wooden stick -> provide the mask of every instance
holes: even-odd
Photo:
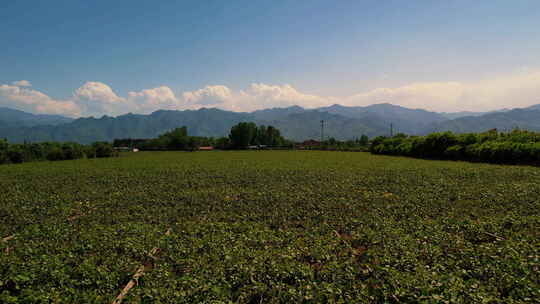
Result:
[[[6,242],[14,238],[15,236],[16,235],[12,235],[8,236],[2,239],[2,242]]]
[[[91,212],[97,209],[95,208],[91,208],[85,213],[81,212],[67,218],[69,221],[73,221],[79,218],[87,215]],[[77,210],[75,211],[79,211],[81,210]]]
[[[123,289],[118,295],[112,303],[113,304],[120,304],[127,295],[130,290],[136,285],[138,284],[138,279],[144,275],[145,271],[150,271],[153,267],[153,262],[145,263],[138,268],[135,273],[130,280]],[[154,260],[157,260],[158,256],[161,251],[158,247],[154,247],[149,253],[148,256]],[[169,228],[165,234],[166,236],[170,235],[172,230]]]
[[[494,237],[496,240],[501,241],[505,240],[504,238],[488,232],[484,232],[484,234]]]

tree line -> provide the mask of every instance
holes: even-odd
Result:
[[[212,137],[201,137],[188,135],[187,127],[183,126],[164,133],[153,139],[115,139],[113,143],[114,147],[123,147],[136,148],[142,150],[195,150],[203,146],[211,146],[220,149],[245,149],[251,146],[264,147],[262,146],[273,147],[292,146],[292,142],[285,139],[277,128],[263,125],[259,126],[252,122],[241,122],[232,127],[228,136],[216,138]]]
[[[117,154],[110,143],[104,142],[97,142],[90,145],[83,145],[76,143],[63,143],[53,142],[35,143],[13,144],[8,143],[7,140],[0,139],[0,164],[14,163],[18,163],[48,160],[52,161],[65,160],[70,160],[84,158],[94,158],[111,157]]]
[[[392,137],[386,137],[380,136],[373,139],[369,150],[375,154],[399,155],[423,158],[458,160],[513,164],[522,163],[538,163],[540,159],[540,133],[516,129],[510,132],[499,132],[494,129],[486,132],[479,133],[455,134],[451,132],[432,133],[426,136],[408,136],[404,134],[398,134]]]

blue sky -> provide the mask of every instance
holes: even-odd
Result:
[[[4,43],[0,48],[0,105],[36,112],[56,113],[74,116],[107,114],[116,115],[128,112],[150,112],[160,107],[173,109],[194,108],[204,104],[243,112],[264,107],[297,104],[308,107],[336,103],[352,105],[386,102],[439,111],[482,110],[540,103],[537,93],[540,62],[540,1],[521,1],[333,1],[327,0],[291,1],[100,1],[47,1],[3,1],[0,5],[0,23]],[[31,86],[16,86],[14,81],[27,80]],[[502,92],[501,83],[508,84]]]

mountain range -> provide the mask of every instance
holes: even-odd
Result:
[[[480,132],[495,128],[502,130],[510,130],[516,128],[540,131],[540,105],[520,109],[504,110],[482,113],[474,112],[440,113],[419,109],[412,109],[386,103],[361,107],[351,107],[336,105],[308,110],[298,106],[260,110],[248,113],[227,111],[213,108],[180,111],[172,110],[159,110],[148,115],[136,114],[127,114],[115,117],[105,116],[98,118],[91,117],[74,119],[55,115],[37,115],[7,108],[0,108],[0,137],[12,142],[73,141],[83,143],[98,141],[111,141],[117,138],[151,138],[177,127],[186,126],[190,135],[199,136],[226,136],[233,125],[243,121],[252,121],[258,124],[272,125],[278,128],[286,138],[298,141],[309,139],[319,139],[321,134],[321,120],[324,121],[324,137],[333,137],[340,140],[357,138],[364,134],[370,137],[389,134],[391,130],[395,133],[400,132],[413,135],[420,135],[441,131],[452,131],[457,133]]]
[[[74,120],[73,119],[57,115],[31,114],[23,111],[2,107],[0,107],[0,128],[19,127],[30,127],[42,125],[56,125],[68,123]]]

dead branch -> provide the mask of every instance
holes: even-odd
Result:
[[[2,238],[2,242],[6,242],[14,238],[15,236],[16,235],[12,235]]]
[[[148,256],[152,259],[144,263],[137,269],[135,273],[130,280],[123,289],[118,295],[112,303],[113,304],[120,304],[127,295],[132,288],[138,284],[138,279],[143,276],[145,272],[153,269],[154,265],[154,261],[158,259],[161,248],[155,247],[149,252]],[[165,234],[167,236],[171,234],[172,230],[169,228]]]

